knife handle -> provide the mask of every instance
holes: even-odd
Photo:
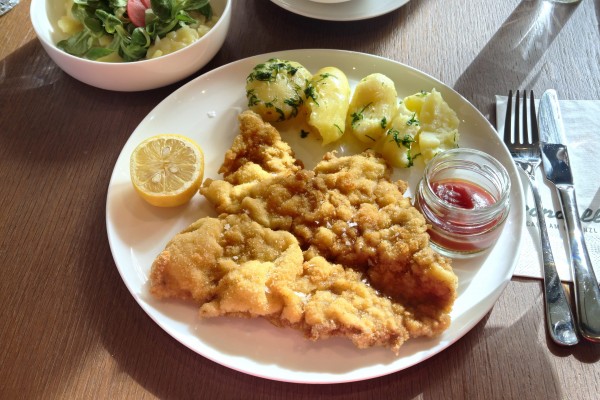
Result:
[[[594,342],[600,342],[600,290],[585,242],[579,216],[574,187],[570,185],[557,185],[559,197],[563,212],[568,237],[572,272],[573,276],[576,313],[580,332],[583,337]]]
[[[537,212],[538,225],[541,237],[544,280],[543,278],[546,318],[547,326],[550,336],[555,343],[566,346],[571,346],[577,344],[579,340],[577,336],[573,315],[568,302],[559,276],[557,272],[543,213],[543,207],[533,171],[527,172],[534,199]]]

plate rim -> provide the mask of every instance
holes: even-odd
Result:
[[[290,4],[282,0],[271,0],[271,2],[284,9],[295,14],[310,18],[327,21],[335,21],[342,22],[359,21],[378,17],[390,13],[407,4],[411,0],[395,0],[395,4],[386,7],[382,7],[372,12],[361,15],[344,15],[343,11],[352,6],[352,2],[356,3],[358,0],[352,0],[346,3],[336,3],[332,4],[318,3],[314,3],[309,0],[297,0],[296,3],[301,2],[304,6],[299,8],[297,4]],[[317,9],[337,11],[327,15],[316,13]],[[307,7],[311,7],[316,11],[306,11]],[[342,10],[341,14],[338,12]]]

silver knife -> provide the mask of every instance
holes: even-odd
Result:
[[[543,167],[546,177],[556,188],[560,202],[567,232],[574,287],[575,306],[579,331],[583,338],[596,342],[600,342],[600,288],[594,272],[585,242],[576,201],[575,190],[567,148],[563,123],[557,96],[555,90],[548,90],[543,95],[540,102],[538,118],[538,123],[540,131],[540,144],[543,162]]]

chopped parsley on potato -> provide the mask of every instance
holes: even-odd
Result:
[[[257,113],[267,122],[282,122],[300,115],[310,127],[320,134],[323,146],[338,141],[349,131],[364,147],[375,149],[392,166],[402,168],[412,167],[419,157],[426,165],[437,153],[458,147],[459,131],[459,120],[456,113],[446,102],[435,88],[428,91],[423,90],[402,99],[398,98],[394,82],[384,74],[374,72],[360,80],[352,93],[347,76],[339,69],[331,66],[322,68],[313,75],[307,69],[297,62],[273,58],[264,63],[256,65],[246,79],[246,93],[249,109]],[[306,137],[309,133],[302,129],[301,136]]]
[[[308,119],[309,124],[317,129],[322,138],[322,144],[326,145],[340,139],[344,133],[345,129],[345,120],[349,105],[351,92],[348,80],[345,74],[337,68],[333,67],[326,67],[319,70],[313,77],[305,91],[307,99],[307,106],[310,112]]]
[[[347,126],[357,139],[364,143],[373,144],[379,140],[385,134],[387,126],[397,112],[397,93],[393,81],[385,75],[378,73],[368,75],[364,78],[356,85],[349,108],[347,118]]]
[[[420,130],[415,142],[417,150],[423,158],[425,163],[429,162],[437,153],[458,147],[459,132],[458,134],[459,120],[455,111],[445,102],[440,92],[434,89],[430,92],[421,92],[405,98],[403,102],[407,109],[413,112],[417,115],[420,122]]]
[[[312,76],[310,72],[300,64],[296,62],[278,59],[274,58],[255,66],[246,79],[246,95],[248,102],[248,108],[258,114],[267,122],[277,122],[284,121],[297,116],[306,99],[305,90]]]

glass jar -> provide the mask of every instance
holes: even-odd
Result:
[[[423,177],[418,186],[415,198],[415,206],[420,209],[429,225],[428,231],[432,247],[442,254],[454,258],[465,258],[477,255],[491,247],[498,238],[509,211],[510,179],[506,170],[497,160],[485,153],[477,150],[458,148],[440,153],[427,164]]]

